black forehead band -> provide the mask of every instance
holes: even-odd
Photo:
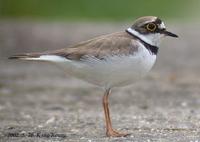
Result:
[[[155,21],[156,24],[161,24],[162,22],[158,17]]]

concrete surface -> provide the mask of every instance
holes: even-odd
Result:
[[[75,79],[67,75],[55,66],[47,63],[40,63],[20,61],[8,61],[7,57],[12,54],[33,51],[43,51],[49,49],[63,48],[67,45],[99,35],[122,30],[130,24],[108,24],[102,23],[98,24],[92,23],[45,23],[2,21],[0,23],[0,119],[0,141],[14,141],[18,142],[25,141],[31,142],[35,141],[39,141],[94,142],[119,142],[123,141],[128,142],[150,142],[154,141],[159,142],[200,142],[200,77],[199,73],[200,67],[200,53],[198,24],[194,25],[166,24],[171,25],[170,29],[176,32],[181,37],[178,39],[166,38],[161,47],[156,65],[147,77],[133,85],[125,88],[114,89],[110,98],[111,115],[114,128],[123,131],[128,132],[132,135],[124,138],[109,138],[105,137],[104,119],[102,105],[102,99],[103,91],[96,87]]]

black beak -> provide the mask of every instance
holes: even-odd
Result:
[[[163,30],[163,33],[164,35],[173,37],[178,38],[178,35],[175,34],[171,32],[165,30],[164,32]]]

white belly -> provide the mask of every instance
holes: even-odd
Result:
[[[156,59],[156,55],[152,55],[144,46],[141,46],[138,50],[138,52],[132,55],[126,56],[117,56],[107,57],[106,60],[100,60],[93,57],[87,58],[86,60],[80,61],[74,61],[68,60],[64,62],[59,62],[59,65],[66,70],[67,73],[78,78],[99,86],[104,88],[115,87],[125,86],[133,83],[150,71],[150,70],[154,64]]]

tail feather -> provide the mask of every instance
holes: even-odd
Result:
[[[59,62],[67,61],[66,60],[66,58],[56,55],[52,54],[36,53],[26,53],[24,54],[14,55],[8,58],[8,59],[12,59],[27,60],[31,60],[44,61]]]
[[[34,53],[24,53],[26,54],[22,54],[14,55],[8,58],[9,59],[19,59],[23,60],[36,59],[40,57],[41,55],[42,54]]]

